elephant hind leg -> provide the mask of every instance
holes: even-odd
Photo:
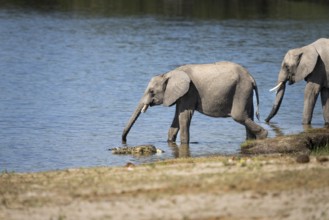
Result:
[[[324,120],[326,125],[328,125],[329,123],[329,88],[322,88],[321,93],[321,97],[323,113]]]
[[[246,139],[248,140],[252,139],[256,139],[256,135],[254,133],[250,128],[245,125],[246,131]],[[251,107],[249,109],[248,113],[247,113],[249,118],[252,120],[254,120],[254,107],[252,104]]]
[[[247,134],[246,139],[263,139],[267,137],[268,133],[268,131],[259,125],[255,123],[252,119],[246,115],[244,117],[233,115],[232,114],[232,118],[237,122],[245,126],[246,128],[246,132]]]
[[[249,140],[256,139],[256,135],[246,126],[245,125],[246,131],[246,139]]]
[[[249,108],[249,111],[247,112],[235,112],[232,114],[231,115],[234,120],[239,123],[245,126],[246,130],[246,139],[263,139],[267,137],[268,133],[268,131],[253,121],[253,108]]]
[[[232,107],[231,116],[235,121],[245,126],[246,130],[246,139],[263,139],[267,137],[268,133],[268,131],[257,124],[253,121],[254,117],[254,113],[253,100],[252,94],[251,92],[250,96],[242,101],[240,99],[234,102]]]

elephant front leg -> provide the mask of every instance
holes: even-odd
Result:
[[[166,141],[171,142],[176,142],[177,134],[178,134],[179,128],[178,126],[176,127],[172,125],[169,129],[168,134],[168,140]]]
[[[323,113],[324,120],[326,125],[329,125],[329,88],[322,88],[321,93],[321,97]]]
[[[315,106],[316,101],[320,91],[320,85],[316,83],[310,82],[308,82],[305,88],[304,101],[303,119],[302,124],[310,124],[312,120],[313,111]]]
[[[177,135],[179,131],[179,121],[178,116],[179,114],[177,106],[176,105],[176,109],[174,118],[170,128],[169,127],[168,136],[168,140],[166,141],[171,142],[175,142],[177,137]]]
[[[194,111],[195,110],[185,110],[180,112],[178,117],[179,119],[180,134],[180,138],[181,144],[188,144],[190,140],[190,134],[189,130],[191,121]]]

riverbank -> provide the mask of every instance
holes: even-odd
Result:
[[[131,219],[324,219],[329,218],[329,162],[317,160],[316,156],[311,156],[308,163],[296,163],[296,156],[270,155],[272,156],[242,157],[218,157],[178,159],[137,166],[130,164],[124,167],[107,167],[72,169],[37,173],[9,173],[3,172],[0,176],[0,219]]]

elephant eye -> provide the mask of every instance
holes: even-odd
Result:
[[[289,66],[286,64],[285,67],[285,68],[289,73],[290,70]]]

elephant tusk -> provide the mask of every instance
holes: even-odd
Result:
[[[278,85],[268,91],[272,92],[279,89],[283,83],[284,82],[280,82]]]
[[[145,104],[142,109],[141,112],[141,113],[145,113],[148,108],[149,105]]]

